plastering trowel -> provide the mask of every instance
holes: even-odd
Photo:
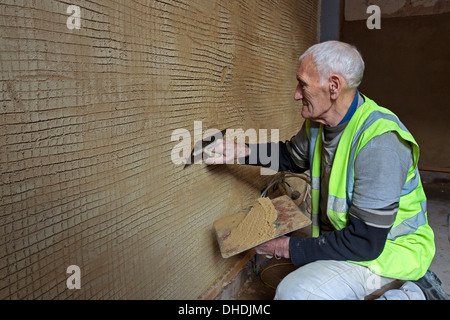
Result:
[[[201,159],[204,152],[209,156],[213,157],[214,155],[208,150],[211,149],[216,143],[218,138],[219,139],[223,139],[227,129],[222,130],[222,131],[203,139],[198,141],[199,142],[195,143],[194,147],[191,152],[190,156],[186,161],[184,168],[185,168],[197,161]]]
[[[238,243],[230,240],[233,230],[236,230],[239,225],[245,218],[249,210],[231,215],[215,221],[213,224],[220,249],[223,258],[227,258],[252,248],[258,245],[283,235],[305,227],[311,224],[311,220],[302,212],[289,196],[284,195],[272,200],[272,203],[277,212],[277,218],[274,224],[275,229],[275,233],[264,238],[260,234],[256,234],[258,230],[252,230],[256,233],[252,235],[249,228],[249,235],[245,241]],[[258,239],[256,242],[253,240]]]

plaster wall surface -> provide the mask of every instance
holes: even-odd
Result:
[[[218,0],[142,1],[108,0],[76,1],[80,11],[80,30],[67,27],[69,1],[2,0],[0,6],[0,235],[0,299],[197,299],[236,262],[236,258],[222,259],[211,227],[214,221],[250,206],[270,177],[260,175],[259,168],[232,165],[216,167],[197,164],[184,169],[171,160],[172,149],[180,142],[170,138],[176,129],[187,129],[194,138],[194,121],[201,121],[203,132],[209,128],[277,129],[281,140],[288,139],[301,128],[300,104],[293,100],[299,55],[317,40],[317,1],[269,0],[232,1]],[[66,282],[70,275],[66,271],[71,264],[80,267],[80,289],[68,289]]]

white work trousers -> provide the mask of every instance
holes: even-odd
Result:
[[[381,277],[371,272],[369,268],[345,261],[322,260],[307,264],[297,269],[286,276],[281,282],[277,288],[275,298],[277,300],[362,300],[366,296],[396,279]],[[382,300],[425,300],[425,296],[418,286],[412,282],[408,281],[399,289],[391,290],[384,293],[379,299]]]

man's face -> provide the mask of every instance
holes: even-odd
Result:
[[[303,105],[301,114],[303,118],[318,121],[323,118],[320,117],[327,112],[331,108],[331,104],[329,92],[328,84],[321,85],[320,81],[320,77],[315,65],[310,55],[307,55],[302,61],[298,70],[297,75],[298,84],[296,88],[294,97],[297,101],[301,100]]]

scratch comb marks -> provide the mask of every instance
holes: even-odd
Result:
[[[26,112],[27,111],[23,102],[20,98],[15,88],[16,86],[16,82],[13,80],[7,80],[6,83],[6,88],[8,95],[9,95],[14,106],[17,110]]]

